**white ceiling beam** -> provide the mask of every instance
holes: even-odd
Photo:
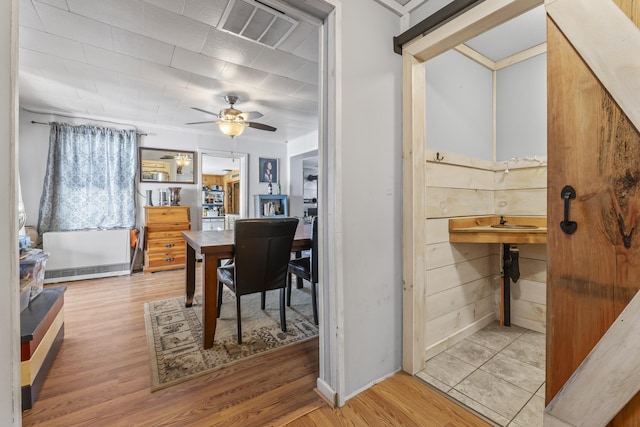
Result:
[[[542,54],[546,53],[547,49],[547,43],[545,42],[515,54],[511,56],[498,61],[495,64],[495,70],[499,70],[507,67],[519,62],[521,62],[536,56]]]
[[[430,59],[484,32],[542,4],[542,0],[493,0],[483,2],[450,21],[447,25],[442,26],[427,34],[408,43],[403,47],[406,52],[423,61]]]

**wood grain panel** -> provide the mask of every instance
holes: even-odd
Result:
[[[460,262],[484,257],[497,254],[495,245],[471,243],[458,243],[452,244],[444,242],[431,245],[427,245],[425,252],[426,264],[427,269],[432,269],[442,267]]]
[[[426,169],[427,178],[426,181],[427,187],[442,187],[481,190],[494,190],[494,172],[490,170],[459,166],[442,163],[428,162]]]
[[[427,286],[425,295],[428,297],[437,293],[468,283],[492,276],[499,273],[498,255],[492,255],[487,257],[466,261],[432,270],[426,271]]]
[[[522,215],[545,216],[547,213],[547,188],[539,189],[505,190],[495,191],[495,215]]]
[[[425,324],[425,341],[427,345],[425,351],[425,357],[429,358],[454,345],[458,342],[496,320],[496,302],[495,295],[491,295],[480,300],[465,306],[458,310],[452,311]]]
[[[429,321],[453,311],[457,311],[464,307],[490,296],[494,293],[492,278],[483,278],[478,280],[440,292],[429,297],[426,301],[425,307],[426,311],[426,320]]]
[[[547,378],[546,401],[550,401],[612,323],[638,289],[639,252],[637,240],[627,249],[621,237],[637,225],[640,202],[638,187],[640,148],[640,135],[551,19],[548,22],[548,59],[549,187],[549,224],[559,223],[563,216],[563,205],[559,196],[563,185],[570,184],[576,188],[577,198],[571,207],[571,219],[578,222],[578,231],[569,237],[555,227],[550,227],[548,236],[549,260],[547,359]],[[640,421],[640,397],[636,396],[610,425],[637,425]],[[638,23],[637,1],[621,0],[616,3]]]
[[[426,191],[426,212],[427,218],[445,218],[461,216],[473,216],[492,215],[494,211],[494,192],[490,190],[456,189],[437,187],[428,187]]]
[[[547,166],[539,166],[531,168],[510,168],[508,174],[503,171],[496,171],[494,177],[496,190],[507,190],[512,189],[516,190],[527,189],[546,189],[547,185]]]

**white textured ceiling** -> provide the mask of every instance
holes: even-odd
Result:
[[[242,111],[258,111],[265,116],[253,121],[277,127],[276,133],[249,128],[239,138],[278,142],[285,142],[318,129],[318,18],[330,11],[319,0],[263,0],[300,22],[298,26],[276,50],[219,30],[218,23],[229,0],[20,0],[19,59],[20,107],[32,111],[115,121],[147,123],[219,133],[214,123],[186,126],[187,122],[205,121],[216,117],[190,109],[195,107],[214,112],[226,107],[224,96],[231,93],[240,97],[235,107]],[[539,8],[543,12],[529,12],[529,18],[504,25],[470,41],[469,46],[492,59],[519,51],[539,43],[540,35],[544,38],[544,10]],[[403,7],[407,0],[374,0]],[[514,29],[520,34],[534,34],[512,37]]]
[[[219,30],[216,26],[228,0],[20,0],[19,61],[20,107],[30,110],[91,118],[102,118],[183,127],[188,123],[216,118],[189,108],[196,107],[215,112],[225,107],[224,95],[233,94],[240,96],[236,108],[243,111],[258,111],[265,116],[253,121],[277,127],[276,133],[247,128],[241,137],[282,142],[304,135],[317,128],[318,78],[318,25],[314,20],[291,11],[299,23],[293,32],[276,50]],[[190,127],[217,132],[215,124],[203,124]]]

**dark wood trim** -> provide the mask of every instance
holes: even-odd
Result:
[[[393,38],[393,48],[395,53],[402,55],[402,49],[405,44],[413,40],[417,37],[427,34],[436,29],[477,5],[486,0],[455,0],[450,3],[410,28],[401,34]]]

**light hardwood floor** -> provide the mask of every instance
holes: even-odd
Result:
[[[144,302],[181,295],[184,291],[184,270],[151,274],[64,283],[67,287],[65,295],[65,340],[33,408],[23,413],[23,426],[259,426],[280,425],[301,426],[484,426],[488,424],[453,403],[409,375],[399,374],[369,389],[347,402],[346,406],[337,410],[329,407],[313,390],[318,376],[318,340],[313,340],[267,354],[153,393],[149,391],[149,367],[143,315]]]

